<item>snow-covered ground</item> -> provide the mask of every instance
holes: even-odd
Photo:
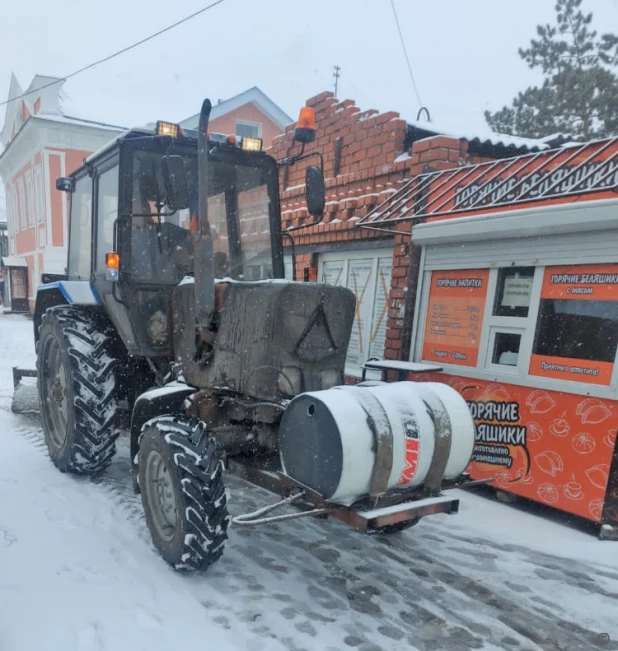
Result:
[[[23,316],[0,314],[0,651],[165,651],[185,649],[268,651],[402,650],[441,651],[480,649],[537,650],[618,649],[618,542],[600,542],[589,527],[548,510],[537,516],[528,505],[510,506],[478,494],[462,493],[459,515],[429,517],[409,531],[390,537],[366,537],[335,521],[297,520],[251,530],[232,529],[225,556],[203,576],[176,575],[157,555],[149,539],[139,500],[131,493],[126,442],[121,441],[117,457],[105,477],[96,482],[60,474],[49,461],[36,417],[11,414],[12,365],[33,365],[32,323]],[[229,477],[232,513],[242,513],[275,500],[271,494]]]

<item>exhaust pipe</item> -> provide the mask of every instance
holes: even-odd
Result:
[[[201,109],[198,130],[198,232],[194,250],[195,307],[198,327],[204,341],[208,338],[207,334],[212,318],[215,302],[213,241],[208,216],[208,128],[211,109],[211,103],[209,99],[205,99]]]

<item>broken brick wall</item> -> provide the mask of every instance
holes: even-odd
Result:
[[[406,122],[395,112],[378,113],[374,110],[362,110],[351,100],[338,101],[331,92],[325,92],[308,100],[307,105],[314,108],[316,115],[316,140],[305,147],[305,153],[319,152],[323,155],[326,192],[326,208],[322,223],[292,233],[296,250],[296,279],[302,281],[305,269],[316,264],[319,253],[370,247],[377,249],[393,248],[393,264],[386,325],[385,357],[392,359],[408,358],[420,253],[409,237],[410,224],[400,226],[401,231],[384,232],[358,227],[358,221],[399,189],[404,181],[423,172],[447,169],[469,163],[467,142],[458,139],[438,136],[409,144],[406,140]],[[315,220],[306,211],[304,182],[306,165],[319,163],[317,155],[280,171],[282,228],[309,224]],[[274,138],[269,154],[279,160],[300,152],[302,146],[293,140],[294,125],[289,125],[284,133]],[[284,238],[285,253],[291,254],[288,238]]]

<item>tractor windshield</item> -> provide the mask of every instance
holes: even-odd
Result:
[[[215,277],[220,278],[230,277],[239,280],[260,280],[274,277],[273,248],[271,227],[272,217],[271,197],[276,191],[276,169],[270,166],[259,167],[239,164],[228,156],[219,158],[214,154],[210,158],[208,214],[213,238],[215,257]],[[166,204],[161,167],[162,154],[156,152],[140,150],[134,153],[132,170],[131,271],[134,280],[142,283],[175,284],[193,270],[191,226],[196,224],[198,205],[197,157],[189,154],[184,155],[189,194],[189,208],[172,212]]]

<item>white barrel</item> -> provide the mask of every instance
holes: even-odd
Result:
[[[282,467],[288,476],[318,492],[328,501],[348,505],[369,494],[376,458],[376,431],[392,435],[392,465],[387,484],[387,490],[419,487],[423,485],[433,460],[437,437],[448,437],[447,426],[450,421],[450,448],[443,479],[454,480],[464,471],[470,460],[474,444],[474,423],[465,400],[451,387],[439,383],[399,382],[360,386],[341,386],[322,391],[301,394],[292,400],[282,419],[279,438]],[[446,425],[435,416],[431,404],[440,406],[448,417]]]

